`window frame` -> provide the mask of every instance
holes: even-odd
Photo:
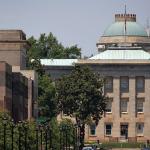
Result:
[[[105,132],[105,136],[111,136],[112,134],[112,130],[113,124],[111,123],[105,123]],[[106,128],[108,126],[112,127],[109,129]],[[110,129],[110,134],[107,133],[108,130],[108,133]]]
[[[105,112],[108,113],[112,113],[112,106],[113,98],[109,98],[106,102],[106,106]],[[107,111],[107,107],[108,105],[107,104],[110,103],[111,109],[110,107],[110,111]]]
[[[124,93],[129,92],[129,77],[127,76],[121,76],[120,79],[120,91],[122,92],[126,92]],[[125,78],[127,80],[126,84],[122,82],[125,81]],[[126,86],[124,88],[124,85],[128,85]]]
[[[136,135],[139,136],[143,136],[144,134],[144,123],[142,122],[137,122],[136,125]],[[142,132],[137,132],[140,131],[139,126],[137,125],[142,125]]]
[[[128,105],[129,99],[123,98],[125,99],[121,99],[120,102],[120,109],[121,113],[128,113]],[[123,111],[123,110],[122,107],[123,109],[122,104],[123,102],[126,102],[126,111]]]
[[[136,99],[136,112],[139,113],[144,113],[144,98],[140,98]],[[142,111],[137,111],[141,109],[137,107],[140,105],[138,105],[139,103],[137,102],[141,102],[142,104]]]
[[[109,76],[105,77],[104,89],[105,93],[109,92],[113,92],[113,77],[112,76]],[[109,82],[111,83],[106,83]]]
[[[89,130],[90,136],[96,136],[96,125],[95,124],[91,124]],[[95,132],[92,132],[93,131]],[[94,134],[93,135],[93,133],[94,133]]]
[[[143,76],[137,76],[136,79],[136,92],[145,92],[145,77]],[[143,81],[143,85],[142,83],[143,86],[142,87],[138,87],[139,83],[138,85],[138,82],[141,78]]]

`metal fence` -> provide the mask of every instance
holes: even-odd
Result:
[[[16,124],[14,124],[14,122],[9,120],[5,118],[3,118],[0,122],[0,150],[78,150],[79,148],[79,142],[80,140],[79,135],[79,131],[77,126],[69,127],[71,126],[64,125],[58,128],[58,132],[54,131],[53,130],[50,125],[51,124],[41,124],[37,125],[36,123],[34,124],[30,124],[26,122],[20,122]]]

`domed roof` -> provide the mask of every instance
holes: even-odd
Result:
[[[146,31],[145,30],[142,26],[135,22],[131,22],[130,21],[126,22],[126,35],[129,36],[148,36]],[[125,22],[116,22],[114,23],[107,28],[104,33],[103,36],[123,36],[125,35],[124,31],[125,33],[124,29],[125,31]]]

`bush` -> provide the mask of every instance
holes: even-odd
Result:
[[[143,147],[144,144],[142,143],[116,143],[110,142],[108,143],[103,143],[99,146],[102,148],[139,148]]]

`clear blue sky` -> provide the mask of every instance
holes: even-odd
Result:
[[[96,47],[96,42],[103,33],[106,28],[114,21],[114,13],[124,13],[124,5],[127,4],[127,13],[136,13],[138,18],[137,17],[138,22],[144,26],[146,26],[146,22],[147,18],[150,18],[150,0],[1,0],[0,5],[0,29],[22,29],[26,33],[27,37],[34,36],[38,38],[41,33],[47,33],[52,32],[58,39],[62,44],[66,46],[70,46],[76,44],[82,48],[83,55],[89,55],[98,53]]]

